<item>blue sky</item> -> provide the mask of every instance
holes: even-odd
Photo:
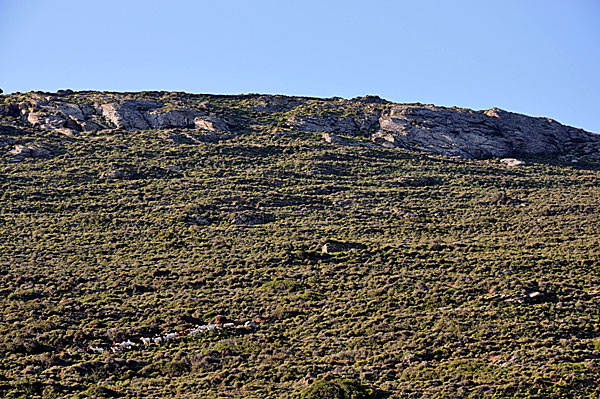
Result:
[[[167,1],[0,0],[0,87],[6,92],[38,90],[55,91],[62,88],[122,91],[160,90],[234,94],[243,93],[270,93],[327,97],[338,96],[349,98],[373,93],[396,102],[417,102],[482,109],[495,107],[536,116],[547,116],[567,124],[600,133],[600,1],[596,0],[509,0],[498,2],[457,0],[451,1],[352,1],[307,0],[295,2],[258,0],[248,1]]]

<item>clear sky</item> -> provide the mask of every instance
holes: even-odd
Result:
[[[6,92],[38,90],[55,91],[62,88],[122,91],[159,90],[233,94],[246,93],[266,93],[349,98],[360,95],[375,94],[396,102],[417,102],[482,109],[497,107],[534,116],[547,116],[567,124],[600,133],[600,0],[508,0],[500,1],[472,0],[395,0],[330,0],[277,1],[179,0],[0,0],[0,87]]]

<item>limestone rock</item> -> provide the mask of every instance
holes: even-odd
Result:
[[[513,158],[504,158],[500,160],[500,162],[510,167],[516,167],[524,165],[524,162],[520,160]]]
[[[492,157],[503,157],[522,154],[552,154],[564,152],[566,143],[594,143],[595,148],[600,148],[600,136],[587,133],[582,130],[564,126],[550,119],[530,117],[500,110],[496,108],[482,112],[477,112],[465,109],[437,107],[430,105],[415,105],[405,104],[393,106],[383,112],[379,120],[380,131],[373,135],[373,141],[381,145],[416,149],[446,155],[470,158]]]
[[[162,104],[152,101],[128,100],[117,103],[104,104],[100,106],[100,112],[106,119],[108,121],[118,128],[124,128],[128,130],[147,130],[152,127],[144,116],[145,111],[153,110],[161,107]]]
[[[395,138],[397,137],[392,134],[382,131],[378,131],[372,135],[372,139],[373,143],[377,144],[383,147],[390,148],[401,147],[400,141]]]
[[[57,115],[53,115],[40,112],[32,112],[28,114],[27,119],[28,122],[37,127],[44,129],[57,129],[65,127],[66,120],[64,117]]]
[[[229,128],[224,120],[214,115],[210,115],[206,116],[198,116],[194,118],[194,124],[196,128],[212,132],[228,132]]]
[[[242,122],[247,131],[263,132],[267,129],[283,129],[289,137],[306,132],[323,133],[323,139],[330,144],[396,148],[469,158],[484,158],[495,157],[514,159],[500,161],[511,167],[519,166],[519,157],[529,155],[551,156],[559,153],[567,161],[586,163],[600,161],[600,135],[569,127],[547,118],[537,118],[513,113],[494,108],[482,111],[417,104],[393,104],[376,96],[367,96],[346,100],[340,98],[324,99],[262,95],[243,95],[240,109],[230,113],[222,104],[212,109],[220,114],[210,113],[205,99],[188,100],[194,96],[181,93],[148,92],[144,93],[93,93],[64,90],[56,94],[35,92],[0,105],[0,116],[19,117],[36,128],[55,131],[74,138],[80,132],[94,132],[112,128],[129,130],[178,129],[183,131],[159,133],[168,135],[169,140],[184,144],[211,142],[234,137],[231,128]],[[372,144],[361,140],[345,140],[340,137],[371,137]],[[264,113],[288,113],[271,119]],[[245,107],[245,112],[237,112]]]

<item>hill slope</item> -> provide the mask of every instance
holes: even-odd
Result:
[[[371,97],[353,100],[268,96],[214,96],[179,93],[66,93],[32,93],[4,96],[0,120],[0,396],[15,397],[318,397],[317,390],[347,390],[369,397],[432,397],[581,398],[598,396],[600,350],[600,267],[600,173],[597,169],[596,135],[548,121],[494,110],[479,112],[420,105],[396,105]],[[524,163],[513,167],[491,156],[519,156]],[[541,138],[535,144],[525,136],[530,131]]]

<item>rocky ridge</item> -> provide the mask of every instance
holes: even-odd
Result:
[[[4,100],[0,108],[0,117],[3,125],[19,123],[44,131],[54,131],[74,138],[83,132],[96,132],[112,129],[123,129],[128,131],[186,129],[185,137],[198,137],[191,130],[212,134],[196,141],[212,141],[232,136],[250,126],[267,129],[275,128],[293,133],[320,133],[325,141],[333,145],[354,145],[395,148],[468,158],[513,157],[528,155],[560,155],[570,154],[594,162],[600,161],[600,135],[564,125],[547,118],[522,115],[495,108],[483,111],[418,104],[394,104],[375,96],[360,97],[349,100],[338,98],[325,99],[271,95],[216,96],[161,92],[123,93],[81,92],[62,90],[56,93],[20,93],[1,96]],[[13,146],[10,151],[22,157],[40,151],[24,151]]]

